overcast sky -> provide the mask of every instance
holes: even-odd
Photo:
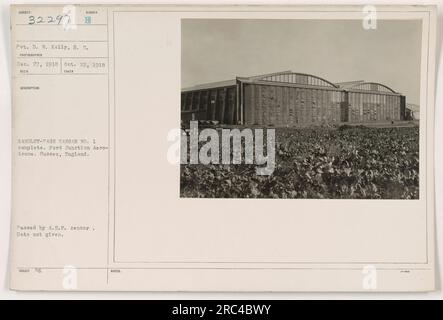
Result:
[[[233,79],[237,76],[250,76],[288,70],[320,76],[332,82],[363,80],[382,83],[405,95],[409,103],[419,104],[421,24],[420,20],[387,21],[379,20],[375,31],[363,29],[361,20],[239,20],[187,19],[182,21],[182,87],[187,87],[202,83]]]

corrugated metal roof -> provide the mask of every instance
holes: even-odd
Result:
[[[399,95],[400,93],[385,85],[380,83],[374,82],[369,82],[362,80],[357,80],[359,81],[355,81],[336,83],[340,88],[349,91],[362,91],[386,93]]]
[[[191,91],[208,89],[220,87],[232,86],[236,85],[236,79],[231,79],[233,80],[229,80],[214,82],[198,85],[193,86],[191,87],[183,88],[182,91]]]
[[[314,78],[319,79],[327,83],[333,87],[345,90],[352,90],[350,91],[358,90],[376,92],[390,93],[395,94],[401,94],[386,86],[379,83],[371,82],[367,82],[363,80],[350,81],[344,82],[332,83],[322,78],[313,75],[297,73],[293,73],[291,70],[252,76],[248,77],[238,77],[235,79],[208,83],[197,85],[191,87],[183,88],[182,92],[201,90],[232,86],[236,85],[237,80],[246,81],[265,81],[269,77],[290,74],[304,75],[310,77]],[[373,90],[371,86],[377,87]],[[381,90],[377,88],[384,88]]]
[[[267,77],[278,75],[293,73],[292,72],[291,70],[285,70],[287,71],[276,72],[272,73],[264,74],[248,77],[245,79],[252,80],[257,80],[262,78]]]
[[[182,91],[191,91],[208,89],[220,87],[232,86],[236,85],[236,79],[231,79],[233,80],[227,80],[221,81],[202,84],[184,88],[183,87]],[[253,80],[258,79],[264,77],[281,74],[292,73],[290,72],[292,71],[289,70],[285,71],[266,74],[258,75],[247,77],[237,77],[240,79]]]
[[[358,84],[366,82],[363,80],[357,80],[355,81],[351,81],[343,82],[333,83],[336,85],[340,87],[340,88],[344,88],[344,89],[352,87]]]

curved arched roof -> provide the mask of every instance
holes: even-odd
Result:
[[[391,88],[385,85],[379,83],[373,82],[364,82],[362,83],[358,83],[347,88],[352,90],[352,89],[368,91],[373,91],[393,93],[398,93]]]
[[[361,91],[376,92],[399,95],[400,94],[391,88],[383,84],[374,82],[366,82],[362,80],[338,83],[335,84],[321,77],[309,74],[293,72],[289,70],[280,72],[259,75],[248,77],[238,77],[232,80],[203,84],[188,88],[182,89],[182,92],[201,90],[232,86],[236,85],[237,81],[264,82],[270,83],[274,82],[279,83],[284,83],[298,85],[306,85],[316,87],[322,87],[336,89],[340,89],[348,91]]]
[[[278,82],[298,84],[306,85],[319,86],[327,87],[338,88],[338,86],[320,77],[314,75],[302,73],[297,73],[289,71],[282,72],[265,75],[253,77],[250,78],[251,80],[260,81]]]

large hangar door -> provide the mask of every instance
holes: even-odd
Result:
[[[348,92],[345,92],[343,95],[343,100],[340,104],[340,122],[349,122],[349,99]]]
[[[405,120],[406,118],[406,97],[404,96],[400,96],[400,120]]]
[[[341,102],[340,105],[340,121],[343,122],[349,122],[349,105],[345,102]]]

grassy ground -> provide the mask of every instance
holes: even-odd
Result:
[[[181,197],[227,198],[308,198],[347,199],[419,199],[419,128],[413,122],[405,125],[386,125],[375,127],[350,126],[314,128],[284,128],[276,129],[276,168],[271,176],[258,176],[255,171],[256,165],[201,165],[181,165]]]

